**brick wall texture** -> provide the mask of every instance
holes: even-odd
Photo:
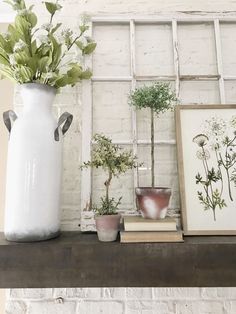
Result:
[[[74,289],[12,289],[7,292],[6,314],[95,314],[99,313],[110,314],[152,314],[236,314],[236,288],[144,288],[118,288]],[[90,0],[63,0],[63,8],[58,17],[69,27],[76,29],[80,14],[99,15],[136,14],[147,14],[187,11],[200,11],[204,15],[206,11],[211,12],[236,11],[236,0],[200,1],[188,0],[136,0],[132,1],[118,0],[102,0],[98,1]],[[65,88],[56,99],[54,109],[56,116],[65,111],[71,112],[74,116],[73,126],[66,136],[64,143],[64,164],[62,198],[62,230],[78,230],[81,221],[80,204],[80,189],[81,115],[81,85],[72,88]],[[126,102],[126,96],[129,86],[125,83],[95,83],[93,89],[95,106],[94,111],[94,129],[112,135],[114,139],[127,139],[131,134],[129,119],[130,112]],[[203,50],[206,54],[212,45],[212,30],[210,25],[204,25],[199,28],[199,32],[192,26],[183,25],[179,32],[179,37],[183,39],[180,45],[183,74],[187,74],[186,64],[191,64],[193,72],[202,69],[201,74],[215,74],[215,54],[203,55],[198,50],[202,40],[209,48]],[[114,42],[106,45],[112,49],[117,49],[119,56],[114,51],[109,55],[102,47],[94,57],[94,70],[96,75],[110,75],[115,74],[125,75],[129,65],[124,66],[128,60],[126,55],[128,38],[125,27],[118,27],[114,30],[120,35],[113,39],[113,31],[104,28],[100,25],[94,32],[98,41],[110,40]],[[156,56],[152,54],[146,57],[145,46],[149,52],[153,48],[157,53],[160,64],[166,64],[165,73],[171,75],[174,69],[168,47],[163,45],[163,51],[157,51],[160,44],[154,39],[150,48],[146,38],[147,31],[150,37],[158,31],[160,40],[169,36],[169,25],[155,29],[146,29],[140,24],[137,35],[137,46],[143,59],[137,55],[137,71],[146,74],[156,70],[153,66]],[[174,196],[169,214],[178,217],[179,213],[178,187],[174,146],[168,147],[162,146],[156,162],[162,165],[158,179],[164,184],[171,184]],[[219,102],[219,95],[217,83],[213,81],[209,82],[194,82],[183,82],[180,88],[181,103]],[[174,139],[174,131],[173,114],[168,114],[158,123],[159,139],[170,140]],[[129,208],[132,201],[126,185],[124,190],[121,182],[114,182],[114,191],[121,193],[124,197],[124,209]],[[232,49],[228,29],[233,25],[225,25],[223,31],[226,50],[223,54],[230,59],[228,48]],[[227,102],[236,102],[236,88],[229,82],[226,88],[226,94]],[[121,118],[117,119],[116,115],[111,115],[113,120],[108,119],[110,101],[120,106],[119,111]],[[43,12],[41,1],[28,0],[29,3],[34,4],[43,22],[47,22],[47,18]],[[143,112],[143,116],[138,116],[138,120],[145,122],[138,131],[141,139],[146,137],[145,121],[148,119]],[[97,188],[100,175],[95,173],[93,181],[95,187],[94,194],[96,199],[100,196],[100,192]],[[15,109],[19,112],[23,106],[17,88],[15,98]],[[191,29],[196,45],[189,45],[183,40]],[[198,59],[195,63],[188,56],[196,54]],[[234,60],[232,65],[228,67],[230,72],[235,66]],[[122,38],[121,47],[116,39]],[[139,153],[146,157],[145,149]],[[126,180],[133,180],[128,173]],[[145,173],[140,178],[145,182]],[[231,43],[236,47],[236,39]],[[120,66],[116,61],[120,59]],[[196,49],[195,53],[190,49]],[[123,134],[119,133],[122,128]]]

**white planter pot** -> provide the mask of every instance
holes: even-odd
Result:
[[[52,105],[55,95],[55,89],[44,85],[30,83],[21,85],[21,92],[24,105],[23,113],[18,117],[11,111],[4,113],[4,121],[10,133],[9,137],[7,171],[6,197],[5,214],[5,228],[4,232],[7,240],[20,242],[37,241],[44,240],[55,237],[59,234],[60,226],[60,193],[62,162],[62,136],[68,129],[72,121],[72,115],[65,113],[61,116],[58,123],[52,114]],[[62,130],[59,126],[64,123]]]

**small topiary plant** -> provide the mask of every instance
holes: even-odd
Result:
[[[172,109],[173,103],[177,101],[175,94],[171,89],[169,84],[156,82],[149,86],[145,86],[135,89],[129,96],[129,103],[133,106],[140,110],[144,108],[150,108],[151,112],[151,185],[153,189],[155,186],[155,168],[154,149],[155,141],[154,136],[155,132],[154,127],[154,115],[159,116],[160,114]]]
[[[136,156],[133,156],[132,151],[124,150],[118,145],[112,143],[111,139],[103,135],[99,134],[95,134],[93,138],[94,144],[92,151],[91,161],[85,162],[83,163],[82,168],[86,168],[90,167],[95,168],[102,168],[107,174],[107,178],[104,183],[105,187],[105,196],[101,198],[101,202],[100,206],[94,206],[93,209],[98,215],[111,215],[116,214],[118,207],[121,203],[121,196],[117,201],[112,197],[110,197],[110,187],[113,176],[118,178],[121,174],[123,174],[129,170],[137,167]]]

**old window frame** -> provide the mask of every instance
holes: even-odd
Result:
[[[180,91],[180,81],[218,81],[219,85],[220,104],[226,104],[225,89],[225,80],[236,80],[236,76],[227,76],[223,74],[223,66],[220,27],[220,23],[236,23],[236,17],[231,13],[208,15],[203,13],[198,15],[192,14],[185,14],[177,13],[170,16],[100,16],[91,18],[90,27],[90,35],[92,36],[94,24],[100,24],[129,25],[130,39],[130,76],[93,76],[91,80],[83,82],[82,89],[82,141],[81,162],[89,160],[91,155],[93,125],[92,116],[93,109],[92,98],[92,86],[93,82],[130,82],[132,91],[135,89],[137,81],[148,81],[152,80],[175,81],[175,88],[177,97],[179,97]],[[174,76],[137,76],[135,66],[135,26],[139,24],[170,24],[172,31],[172,41],[174,69]],[[217,67],[217,75],[180,75],[179,49],[178,36],[178,23],[212,23],[214,27],[215,46]],[[81,231],[95,231],[93,214],[90,210],[92,195],[92,170],[89,168],[82,171],[81,178]],[[132,145],[133,153],[137,155],[138,145],[150,145],[150,140],[139,140],[137,137],[137,119],[135,110],[132,108],[132,132],[133,136],[132,140],[113,141],[121,145]],[[163,140],[161,141],[155,141],[155,145],[175,145],[175,140]],[[138,180],[137,171],[133,170],[133,184],[137,187]],[[92,69],[92,57],[87,57],[84,64]]]

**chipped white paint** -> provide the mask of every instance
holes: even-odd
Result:
[[[223,65],[222,58],[221,43],[220,28],[220,24],[218,19],[217,18],[214,22],[215,35],[216,47],[217,63],[219,78],[219,86],[221,103],[224,104],[225,104],[225,90],[223,72]]]
[[[135,79],[136,73],[136,61],[135,40],[135,24],[133,20],[131,20],[130,23],[130,61],[131,67],[130,65],[132,78],[131,85],[131,90],[134,91],[136,87],[136,77]],[[133,106],[131,109],[132,119],[132,128],[133,148],[133,156],[137,156],[138,151],[137,138],[137,120],[136,111]],[[138,170],[134,169],[133,172],[133,185],[134,187],[138,186]],[[133,204],[135,204],[135,197],[134,188],[132,193],[133,197]]]
[[[173,47],[174,64],[175,74],[175,78],[176,76],[175,82],[175,86],[176,94],[177,98],[179,98],[180,86],[180,78],[179,61],[179,54],[178,39],[177,26],[177,22],[178,21],[174,20],[172,22],[172,29]]]
[[[90,160],[91,152],[92,130],[92,85],[91,80],[87,80],[82,82],[82,127],[81,131],[82,135],[81,156],[81,163],[85,162]],[[82,212],[90,210],[91,204],[91,180],[92,172],[90,167],[82,170],[81,175],[81,208]],[[92,68],[92,57],[88,55],[85,59],[85,66]],[[86,224],[86,218],[82,213],[81,218],[81,230],[83,231]],[[88,36],[92,36],[92,23],[90,23],[90,27]],[[83,222],[85,218],[85,223]]]

